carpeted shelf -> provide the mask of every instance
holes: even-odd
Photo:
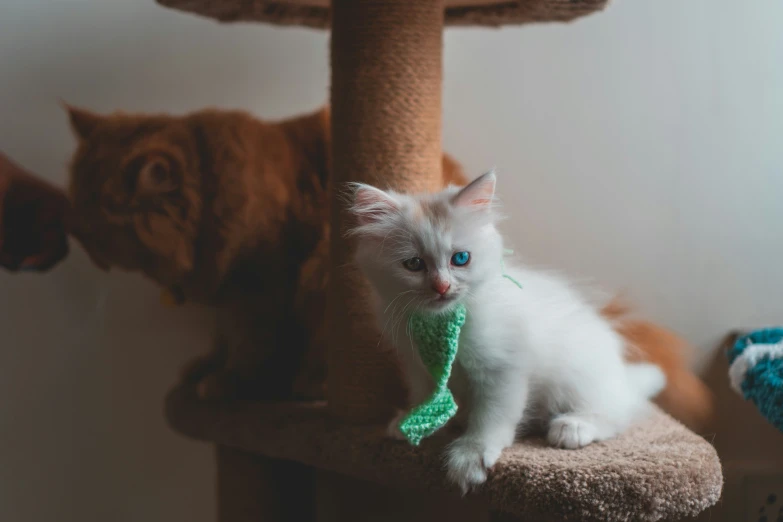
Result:
[[[493,26],[548,22],[567,22],[603,9],[609,0],[445,0],[445,24],[449,26]],[[294,25],[322,29],[330,28],[331,11],[329,0],[156,0],[161,5],[225,22],[261,22],[279,25]]]
[[[552,449],[539,439],[526,439],[505,452],[488,481],[477,494],[483,496],[494,510],[533,520],[548,519],[625,521],[630,520],[677,520],[700,513],[718,500],[722,486],[722,470],[715,451],[711,445],[657,409],[649,419],[635,426],[619,438],[575,451]],[[446,482],[440,458],[443,439],[426,440],[419,448],[385,438],[381,427],[347,425],[331,419],[323,403],[213,403],[201,401],[188,388],[176,388],[169,394],[166,404],[167,419],[174,429],[187,436],[269,457],[292,461],[388,486],[436,491],[456,491]]]

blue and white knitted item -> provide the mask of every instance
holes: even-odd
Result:
[[[751,400],[759,410],[774,426],[783,432],[783,328],[767,328],[739,337],[728,353],[730,363],[729,374],[731,386],[747,400]]]

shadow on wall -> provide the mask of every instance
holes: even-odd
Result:
[[[212,470],[214,466],[210,449],[181,438],[169,429],[161,414],[161,398],[174,381],[183,361],[209,348],[213,320],[211,312],[194,307],[167,311],[158,302],[158,291],[139,276],[124,274],[102,275],[76,247],[69,258],[48,276],[1,275],[0,329],[4,332],[0,352],[0,497],[0,521],[157,521],[174,520],[205,521],[213,519]]]

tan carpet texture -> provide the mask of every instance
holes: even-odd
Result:
[[[445,23],[451,26],[494,26],[543,22],[567,22],[603,9],[609,0],[519,0],[515,1],[479,0],[472,1],[462,0],[446,0]],[[328,0],[294,1],[272,0],[156,0],[161,5],[215,19],[224,22],[261,22],[282,25],[298,25],[321,29],[330,28],[331,12]]]
[[[676,520],[698,514],[717,502],[722,488],[722,471],[715,451],[710,444],[657,409],[651,416],[616,439],[573,451],[549,448],[539,439],[526,439],[506,451],[486,484],[475,494],[484,496],[493,509],[531,520],[552,519],[589,521]],[[389,486],[434,491],[456,491],[445,479],[440,456],[446,435],[425,441],[418,449],[403,442],[388,440],[379,426],[344,425],[330,418],[323,404],[208,403],[200,401],[187,388],[177,388],[168,396],[166,408],[168,420],[177,431],[196,439],[213,442],[257,454],[301,463]]]

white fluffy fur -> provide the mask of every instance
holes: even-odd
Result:
[[[503,241],[495,225],[497,217],[494,202],[495,175],[491,171],[461,190],[453,186],[433,195],[404,195],[357,184],[352,210],[359,224],[351,233],[358,238],[357,261],[376,293],[379,325],[398,351],[408,381],[412,402],[417,405],[429,395],[433,385],[406,330],[409,314],[416,309],[438,313],[461,301],[469,311],[462,332],[453,376],[449,384],[460,406],[459,420],[465,424],[465,432],[449,446],[446,456],[448,476],[465,491],[483,482],[503,450],[513,443],[518,427],[534,417],[548,423],[548,442],[556,447],[572,449],[615,436],[625,429],[665,385],[664,374],[654,365],[625,363],[623,340],[593,306],[560,278],[505,262],[505,272],[523,285],[523,290],[503,276]],[[403,261],[414,257],[423,259],[428,269],[414,272],[404,268]],[[470,263],[462,268],[449,262],[456,251],[470,252]],[[433,289],[434,284],[445,281],[451,286],[443,297]]]

